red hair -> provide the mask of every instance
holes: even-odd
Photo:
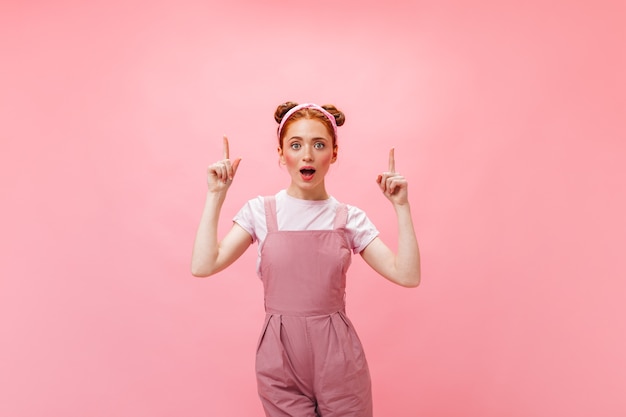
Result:
[[[284,123],[282,129],[279,133],[280,137],[278,136],[279,146],[282,150],[284,135],[290,125],[294,122],[301,119],[314,119],[323,123],[332,139],[333,148],[336,145],[337,139],[331,122],[325,114],[314,108],[303,108],[294,112]],[[274,117],[279,125],[287,112],[299,104],[292,102],[286,102],[277,107]],[[345,115],[333,105],[324,105],[320,106],[334,117],[337,126],[341,126],[345,121]]]

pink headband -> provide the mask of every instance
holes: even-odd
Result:
[[[323,113],[326,118],[330,121],[333,128],[333,131],[336,141],[337,137],[337,127],[335,118],[328,111],[324,109],[320,106],[316,104],[310,103],[305,103],[296,106],[289,110],[283,117],[279,125],[278,130],[278,137],[281,137],[282,130],[285,123],[293,114],[299,110],[306,108],[310,108],[315,109]]]

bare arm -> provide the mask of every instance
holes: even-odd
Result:
[[[218,226],[220,212],[228,190],[235,176],[241,159],[236,159],[231,163],[229,156],[229,148],[228,141],[225,136],[223,140],[224,152],[224,159],[209,166],[208,171],[208,189],[204,208],[194,243],[191,266],[192,275],[199,277],[206,277],[214,274],[226,268],[242,255],[252,242],[251,236],[236,223],[222,240],[218,242]]]
[[[420,254],[408,200],[408,183],[404,177],[395,172],[395,163],[394,152],[392,148],[389,155],[389,171],[381,174],[377,177],[377,182],[381,190],[393,205],[397,216],[398,236],[398,249],[396,254],[379,238],[374,239],[361,253],[363,258],[375,271],[396,284],[407,287],[415,287],[419,285],[421,277],[420,266]]]

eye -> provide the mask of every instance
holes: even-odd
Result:
[[[316,142],[314,145],[315,149],[323,149],[325,146],[326,145],[322,142]]]
[[[301,145],[299,142],[294,142],[292,143],[291,143],[290,147],[295,150],[300,149]]]

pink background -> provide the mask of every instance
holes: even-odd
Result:
[[[422,285],[413,291],[398,287],[373,274],[357,256],[349,276],[348,309],[366,348],[373,378],[376,415],[445,417],[626,416],[626,302],[626,167],[626,47],[626,7],[623,1],[432,1],[297,2],[236,0],[231,2],[183,1],[64,2],[4,1],[0,6],[0,187],[2,199],[0,269],[0,415],[14,417],[57,416],[262,416],[254,380],[254,350],[263,317],[262,288],[254,273],[254,248],[228,270],[211,279],[193,279],[189,271],[192,242],[204,200],[206,165],[220,157],[222,133],[230,135],[232,156],[244,158],[223,212],[222,231],[246,199],[286,187],[289,178],[276,162],[273,111],[283,100],[332,102],[347,113],[347,123],[341,130],[339,159],[329,175],[329,192],[366,210],[391,246],[396,242],[392,208],[376,189],[375,175],[386,167],[387,149],[396,146],[397,168],[410,180],[410,194],[423,260]]]

